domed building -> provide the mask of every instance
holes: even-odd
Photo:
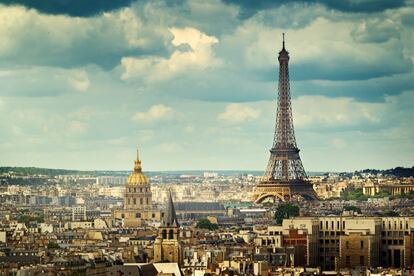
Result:
[[[142,173],[141,161],[137,150],[137,158],[135,161],[134,170],[128,178],[125,191],[124,204],[124,209],[130,209],[137,210],[148,211],[152,209],[152,196],[149,179]]]
[[[125,227],[140,227],[144,222],[148,223],[152,221],[160,221],[161,215],[160,211],[154,210],[152,204],[152,196],[150,182],[147,176],[143,175],[141,161],[137,150],[137,157],[135,161],[133,172],[129,176],[125,187],[124,204],[123,210],[118,209],[114,211],[114,219],[122,219]]]

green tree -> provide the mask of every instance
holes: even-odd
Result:
[[[373,196],[371,197],[378,198],[382,198],[391,196],[391,195],[388,191],[384,190],[383,190],[381,191],[380,191],[376,194]]]
[[[363,192],[362,188],[357,188],[359,189],[345,189],[342,193],[340,198],[346,201],[351,200],[363,201],[365,201],[369,198],[367,196],[363,194]]]
[[[388,217],[399,217],[399,213],[395,211],[391,210],[390,210],[383,212],[383,216]]]
[[[345,206],[344,209],[346,211],[353,211],[360,214],[362,213],[360,208],[359,207],[350,205],[351,206]]]
[[[22,215],[18,217],[17,220],[20,223],[28,223],[33,221],[40,222],[38,223],[44,222],[44,220],[42,216],[34,216]]]
[[[295,205],[293,205],[289,203],[284,203],[280,205],[279,206],[276,211],[275,215],[276,223],[278,224],[282,224],[283,220],[283,219],[292,217],[300,215],[299,214],[299,207]]]
[[[49,242],[47,246],[48,249],[59,249],[60,247],[57,243],[53,242]]]
[[[214,230],[218,229],[218,225],[214,223],[212,223],[207,219],[201,219],[197,222],[196,227],[196,228],[212,230]]]

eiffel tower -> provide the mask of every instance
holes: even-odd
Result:
[[[254,199],[256,203],[260,203],[269,198],[275,200],[288,201],[298,195],[308,199],[317,199],[316,194],[311,183],[307,180],[307,176],[301,161],[298,148],[296,142],[293,124],[291,101],[290,92],[288,63],[289,61],[289,54],[285,48],[285,40],[283,35],[283,47],[278,56],[279,64],[279,73],[278,100],[275,129],[274,140],[273,145],[270,151],[270,158],[264,175],[262,179],[256,187],[254,193]]]

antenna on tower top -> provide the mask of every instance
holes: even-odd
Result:
[[[285,48],[285,33],[282,33],[283,41],[283,51]]]
[[[139,160],[139,149],[137,147],[137,156],[136,160]]]

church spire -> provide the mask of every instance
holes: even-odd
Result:
[[[169,196],[168,201],[165,212],[164,216],[161,223],[161,227],[179,227],[179,225],[176,214],[173,202],[171,190],[169,190]]]

